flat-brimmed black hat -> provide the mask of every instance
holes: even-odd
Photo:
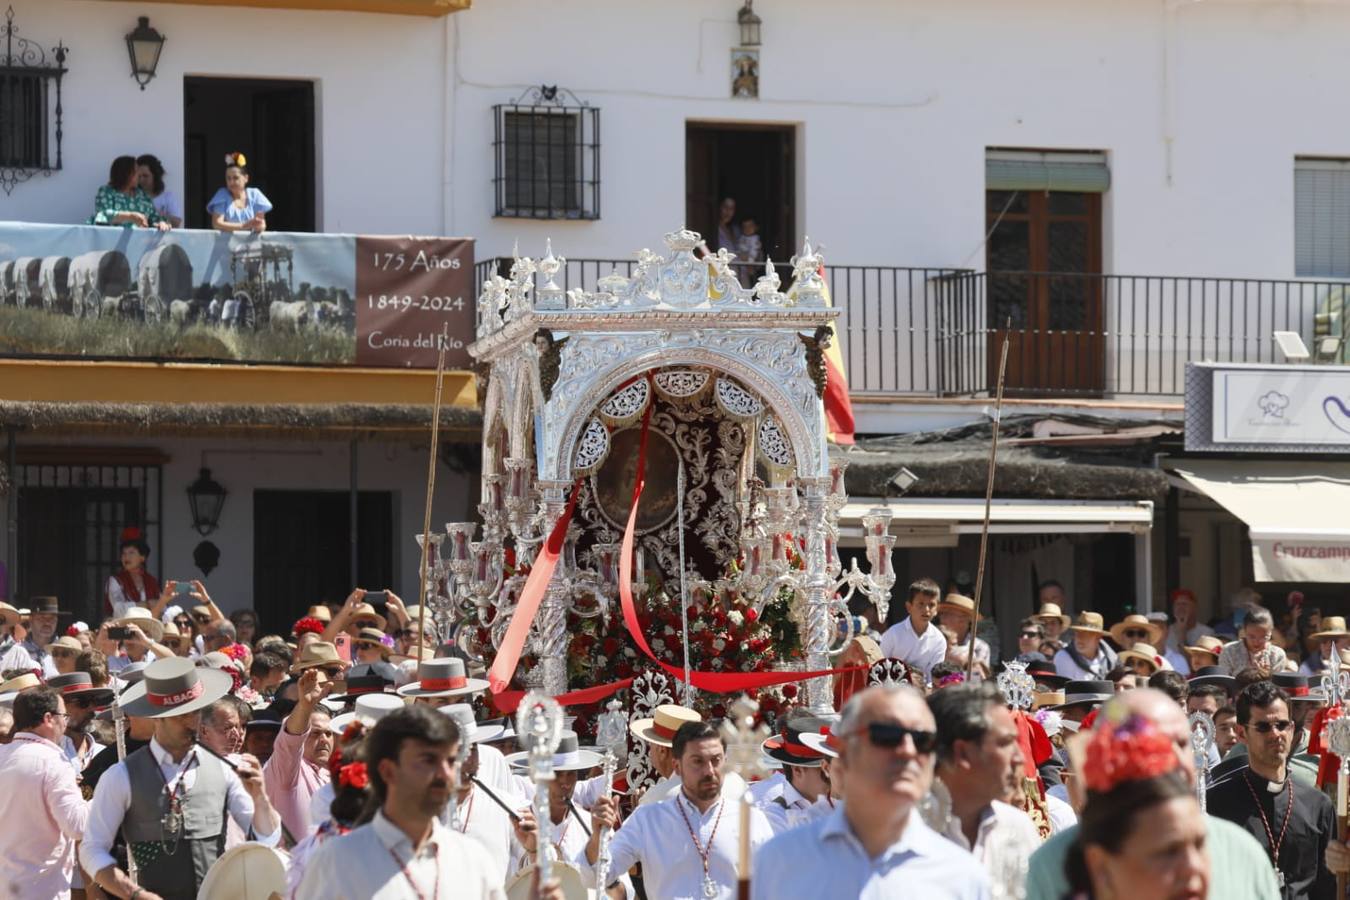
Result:
[[[827,720],[813,716],[797,716],[783,722],[780,733],[765,740],[761,746],[762,752],[768,757],[784,764],[801,767],[819,767],[826,755],[803,741],[803,736],[809,734],[819,734],[832,723]]]
[[[54,614],[59,616],[70,615],[71,612],[59,609],[59,599],[55,596],[36,596],[29,599],[28,615],[45,614]]]
[[[1188,684],[1192,686],[1207,685],[1218,685],[1231,694],[1236,687],[1236,679],[1220,666],[1206,666],[1194,669],[1188,680]]]
[[[1294,672],[1290,673],[1282,672],[1272,674],[1271,679],[1272,683],[1286,692],[1292,701],[1319,704],[1325,702],[1325,697],[1320,689],[1311,688],[1311,680],[1308,676]]]
[[[1115,695],[1115,685],[1109,681],[1085,680],[1070,680],[1062,687],[1066,698],[1063,703],[1051,708],[1057,709],[1086,704],[1098,704],[1110,699]]]
[[[67,674],[58,675],[48,679],[47,685],[56,689],[65,697],[79,697],[85,700],[91,701],[92,705],[100,707],[110,704],[114,696],[114,691],[107,687],[95,687],[89,674],[85,672],[75,672]]]
[[[371,664],[359,664],[348,670],[345,681],[346,693],[329,697],[328,699],[345,703],[364,695],[389,691],[394,686],[396,679],[393,667],[385,662]]]
[[[1042,658],[1042,659],[1029,661],[1026,666],[1025,672],[1033,677],[1036,682],[1055,687],[1063,686],[1071,680],[1059,674],[1053,662]]]

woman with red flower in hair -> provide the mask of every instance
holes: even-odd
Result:
[[[160,596],[160,584],[145,568],[151,551],[139,528],[129,527],[122,530],[120,537],[120,560],[123,568],[109,577],[105,592],[105,615],[112,618],[123,618],[132,606],[150,607]]]
[[[1210,879],[1210,859],[1206,848],[1207,824],[1172,738],[1148,719],[1130,711],[1124,703],[1114,700],[1103,709],[1095,729],[1073,748],[1087,793],[1077,840],[1071,848],[1066,866],[1073,899],[1112,900],[1125,897],[1164,900],[1206,900]]]

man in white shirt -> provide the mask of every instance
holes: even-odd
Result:
[[[881,638],[880,646],[884,657],[899,659],[920,670],[927,682],[933,667],[944,660],[947,652],[947,640],[932,622],[937,613],[942,588],[930,578],[922,578],[910,585],[906,607],[908,617],[888,629]]]
[[[14,641],[12,634],[13,628],[21,622],[21,615],[16,608],[0,600],[0,679],[4,672],[34,671],[42,667],[32,657],[21,643]]]
[[[698,898],[729,900],[737,895],[741,821],[737,805],[741,789],[724,783],[725,746],[719,730],[708,722],[691,722],[680,727],[672,742],[676,771],[682,779],[679,792],[664,801],[639,807],[613,834],[610,846],[612,872],[624,872],[637,862],[643,865],[643,880],[647,895],[654,898]],[[597,801],[592,813],[594,831],[584,854],[587,865],[593,867],[598,856],[600,831],[615,824],[615,800],[610,796]],[[750,809],[750,846],[756,850],[772,837],[769,824],[760,809]]]
[[[752,784],[749,789],[756,805],[764,812],[774,833],[779,834],[812,818],[811,809],[818,801],[830,794],[830,781],[823,768],[824,754],[803,742],[806,735],[819,734],[831,724],[829,720],[809,715],[797,715],[783,719],[780,734],[767,739],[762,746],[764,754],[782,765],[782,769],[772,777]]]
[[[929,696],[928,705],[935,719],[937,734],[937,774],[951,797],[951,813],[944,836],[979,859],[994,884],[1002,884],[1005,896],[1021,896],[1023,884],[1022,862],[1041,845],[1038,830],[1025,812],[1003,801],[1020,791],[1025,762],[1018,742],[1017,724],[998,691],[987,683],[951,686]]]
[[[681,784],[671,749],[674,736],[685,723],[702,721],[701,715],[691,709],[673,704],[665,704],[655,708],[653,717],[635,720],[630,725],[630,732],[646,744],[652,769],[660,776],[660,780],[653,786],[645,791],[639,799],[639,806],[656,803],[678,792]]]
[[[373,820],[346,835],[329,840],[316,851],[295,894],[295,900],[450,900],[454,898],[501,900],[506,896],[483,847],[443,826],[438,819],[459,779],[455,755],[461,737],[453,719],[421,704],[393,711],[379,720],[366,739],[364,749],[371,786],[380,807]],[[542,886],[540,898],[562,900],[563,895],[556,881]]]
[[[751,895],[758,900],[778,900],[785,897],[915,897],[966,900],[989,900],[989,880],[970,854],[950,843],[924,824],[916,808],[932,784],[937,737],[932,716],[919,693],[908,685],[873,687],[852,696],[844,708],[836,735],[838,758],[831,767],[842,787],[844,802],[829,815],[776,837],[756,854]]]
[[[1103,617],[1097,612],[1085,611],[1080,612],[1068,629],[1070,636],[1069,642],[1056,655],[1054,659],[1057,673],[1062,677],[1077,681],[1102,680],[1116,666],[1117,654],[1102,640],[1110,634],[1104,627]]]

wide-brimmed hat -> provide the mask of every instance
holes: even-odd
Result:
[[[479,692],[488,689],[490,683],[486,680],[466,677],[465,662],[457,657],[439,657],[421,662],[418,668],[418,680],[398,688],[398,693],[403,696],[422,697],[447,697]]]
[[[84,647],[78,639],[67,635],[62,635],[47,645],[44,649],[49,653],[53,653],[58,650],[65,651],[69,651],[78,654],[84,652]]]
[[[350,617],[351,623],[357,623],[369,620],[376,622],[376,626],[382,633],[387,623],[385,618],[377,614],[373,606],[363,602],[354,606],[354,610]]]
[[[196,896],[200,900],[266,900],[272,897],[283,897],[287,895],[287,865],[279,851],[256,842],[245,842],[227,851],[209,868]]]
[[[1152,673],[1171,667],[1152,645],[1141,641],[1136,643],[1131,649],[1120,651],[1118,658],[1121,663],[1128,659],[1134,659],[1143,661],[1152,667]]]
[[[564,730],[561,734],[560,742],[552,757],[552,767],[556,771],[588,770],[602,764],[603,760],[600,754],[587,750],[581,749],[578,737],[574,731]],[[529,762],[529,751],[521,751],[504,756],[505,760],[514,767],[526,767]]]
[[[267,711],[261,711],[258,716],[251,717],[245,725],[245,729],[246,733],[253,730],[279,730],[283,725],[283,720],[275,717],[275,714]]]
[[[327,605],[323,604],[316,604],[309,607],[306,616],[317,619],[325,624],[331,624],[331,611]]]
[[[191,660],[180,657],[154,661],[144,671],[142,680],[127,690],[121,697],[120,704],[128,716],[144,718],[165,718],[187,714],[201,710],[229,692],[234,684],[228,672],[195,666]]]
[[[57,689],[64,697],[79,696],[89,700],[95,706],[102,707],[112,702],[115,693],[110,687],[95,687],[89,674],[85,672],[74,672],[67,674],[55,676],[47,680],[47,685]]]
[[[0,694],[9,693],[16,693],[42,686],[42,681],[36,673],[29,671],[14,676],[0,684]]]
[[[1083,611],[1078,614],[1071,624],[1066,627],[1070,630],[1080,631],[1101,636],[1107,636],[1111,633],[1104,628],[1104,619],[1100,613],[1089,611]]]
[[[153,641],[158,642],[164,634],[163,625],[147,607],[134,606],[127,609],[123,616],[109,621],[110,626],[136,626]]]
[[[550,865],[551,878],[557,881],[564,900],[585,900],[592,896],[580,872],[575,866],[555,860]],[[505,888],[505,900],[531,900],[539,894],[534,884],[538,876],[535,864],[531,863],[518,871],[507,882]]]
[[[1043,603],[1036,614],[1031,617],[1039,621],[1054,620],[1058,620],[1064,628],[1069,627],[1071,620],[1070,616],[1064,614],[1058,604],[1052,603]]]
[[[1144,631],[1147,636],[1144,640],[1152,646],[1156,646],[1164,642],[1166,635],[1166,627],[1150,620],[1146,616],[1139,614],[1130,614],[1110,628],[1109,632],[1114,641],[1122,645],[1125,641],[1124,632],[1128,630],[1137,629]]]
[[[800,741],[805,746],[827,758],[838,758],[841,739],[834,733],[833,728],[837,725],[837,721],[822,725],[816,733],[806,732],[800,734]]]
[[[1314,640],[1333,639],[1343,637],[1350,637],[1350,631],[1347,631],[1345,618],[1340,616],[1326,616],[1321,619],[1321,630],[1308,636]]]
[[[397,678],[397,672],[394,667],[384,662],[353,665],[345,674],[344,693],[339,695],[330,695],[330,699],[343,702],[353,701],[364,695],[383,693],[392,690]]]
[[[388,693],[374,693],[357,697],[353,711],[332,718],[330,727],[334,733],[341,734],[353,721],[359,721],[368,729],[386,715],[406,705],[404,699],[396,695]]]
[[[1028,662],[1026,666],[1026,673],[1032,676],[1036,682],[1055,687],[1061,686],[1068,682],[1069,678],[1058,674],[1056,667],[1052,661],[1042,659]]]
[[[1225,670],[1217,665],[1202,667],[1194,670],[1188,679],[1188,684],[1192,686],[1209,685],[1218,685],[1231,694],[1236,686],[1236,679]]]
[[[149,662],[142,660],[128,663],[121,669],[113,674],[116,679],[121,681],[127,688],[143,679],[145,669],[149,666]]]
[[[685,707],[673,704],[665,704],[657,707],[652,718],[637,719],[630,723],[630,732],[635,736],[649,743],[665,747],[672,747],[673,737],[680,727],[686,723],[702,721],[702,715]]]
[[[1325,702],[1325,696],[1320,689],[1312,687],[1311,679],[1307,676],[1297,672],[1279,672],[1271,675],[1271,683],[1285,691],[1293,702],[1315,703],[1320,704]]]
[[[1046,692],[1034,692],[1032,702],[1032,711],[1038,710],[1044,707],[1052,707],[1064,706],[1066,697],[1064,691],[1062,689]]]
[[[312,668],[331,666],[341,666],[345,668],[347,664],[339,655],[334,644],[322,641],[315,641],[308,644],[302,651],[290,668],[290,674],[295,675]]]
[[[45,614],[54,614],[60,616],[71,615],[70,611],[60,610],[59,605],[59,599],[55,596],[36,596],[29,599],[28,615]]]
[[[938,611],[948,610],[964,614],[976,618],[976,604],[972,598],[956,593],[949,593],[938,603]]]
[[[1115,686],[1111,681],[1088,680],[1074,680],[1066,683],[1063,688],[1064,700],[1054,708],[1064,708],[1084,704],[1098,704],[1110,699],[1115,695]]]
[[[22,619],[22,615],[19,610],[6,602],[0,601],[0,625],[11,626],[18,624]]]
[[[1184,646],[1183,650],[1187,653],[1201,653],[1213,656],[1217,662],[1225,645],[1221,638],[1210,635],[1204,635],[1197,639],[1194,646]]]
[[[477,722],[472,705],[467,703],[456,703],[438,707],[438,711],[454,720],[459,730],[461,740],[470,743],[485,743],[498,740],[506,736],[507,729],[499,722]]]
[[[803,740],[804,735],[821,735],[821,728],[828,728],[830,723],[826,720],[815,716],[798,716],[782,722],[779,734],[771,736],[762,743],[761,750],[768,757],[784,764],[802,767],[819,767],[823,758],[821,753]]]
[[[384,643],[385,634],[377,628],[362,628],[353,640],[353,644],[360,645],[374,645],[380,650],[383,657],[388,658],[392,650],[390,646]]]

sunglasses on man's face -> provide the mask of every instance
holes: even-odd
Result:
[[[935,731],[912,729],[892,722],[871,722],[860,732],[865,734],[872,745],[880,749],[893,750],[900,746],[907,736],[911,738],[916,752],[922,754],[933,753],[937,744],[937,735]]]
[[[194,616],[193,621],[199,624],[208,624],[212,620],[207,616]]]
[[[1288,720],[1271,720],[1251,724],[1251,727],[1261,734],[1269,734],[1273,730],[1282,733],[1289,731],[1293,725],[1292,721]]]
[[[192,619],[187,617],[174,619],[174,623],[177,627],[184,628],[189,628],[192,624]]]
[[[1025,631],[1020,634],[1022,639],[1032,640],[1040,638],[1041,634],[1035,631]]]
[[[1140,629],[1126,629],[1123,633],[1126,638],[1143,639],[1148,637],[1149,635],[1148,631]]]

